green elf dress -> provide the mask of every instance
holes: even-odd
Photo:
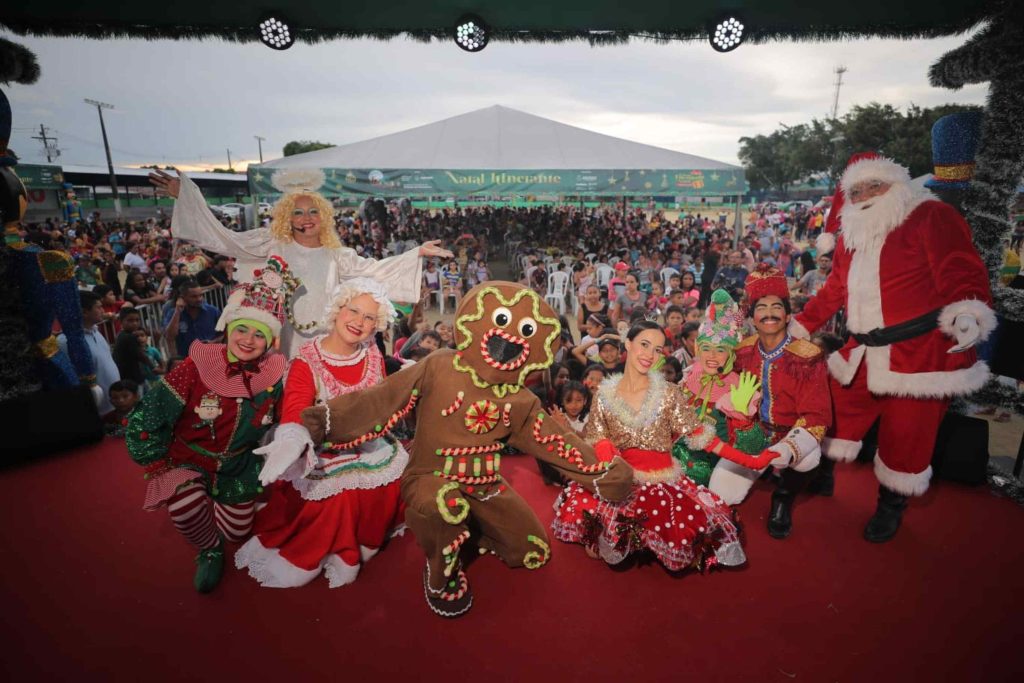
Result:
[[[771,444],[756,419],[760,396],[756,379],[751,376],[742,377],[732,369],[735,358],[734,350],[741,340],[743,319],[736,304],[725,290],[719,289],[714,292],[696,340],[697,356],[685,372],[681,387],[686,402],[696,410],[699,419],[707,425],[706,429],[699,433],[681,438],[673,445],[672,454],[681,464],[685,475],[699,485],[708,485],[712,472],[720,457],[707,449],[712,436],[745,454],[758,455]],[[702,348],[706,352],[717,350],[728,354],[725,365],[710,373],[702,361]]]

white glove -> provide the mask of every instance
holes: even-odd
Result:
[[[259,474],[259,481],[265,486],[279,479],[283,473],[305,453],[307,448],[312,449],[313,444],[308,431],[304,426],[293,423],[279,425],[273,442],[252,451],[265,457],[265,463]]]
[[[974,315],[964,313],[956,316],[953,323],[953,334],[957,341],[957,344],[948,350],[947,353],[956,353],[964,351],[975,345],[980,340],[980,328],[977,319]]]

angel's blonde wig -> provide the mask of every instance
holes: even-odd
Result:
[[[321,222],[321,231],[320,235],[321,245],[330,248],[340,248],[341,244],[335,228],[333,205],[319,193],[313,192],[296,192],[283,195],[279,201],[273,206],[270,230],[273,237],[279,241],[289,243],[294,241],[291,222],[292,214],[296,207],[297,200],[303,197],[308,197],[319,211]]]

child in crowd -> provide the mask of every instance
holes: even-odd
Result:
[[[624,364],[621,359],[622,351],[622,346],[617,335],[603,337],[598,343],[598,351],[600,363],[608,374],[616,373],[622,373],[624,369]]]
[[[558,389],[554,403],[549,406],[549,413],[554,420],[566,428],[581,434],[586,423],[591,403],[591,391],[583,384],[577,381],[567,380]],[[554,467],[538,460],[538,465],[545,483],[552,485],[561,485],[565,483],[562,477]]]
[[[595,363],[586,367],[583,376],[582,384],[593,394],[608,374],[601,364]]]
[[[581,434],[587,421],[592,399],[592,392],[586,385],[580,382],[569,380],[561,385],[555,404],[551,414],[560,424]]]
[[[696,322],[685,322],[682,327],[680,337],[681,344],[677,350],[673,352],[672,357],[676,358],[684,369],[691,365],[696,355],[696,341],[700,325]]]
[[[665,296],[663,283],[659,281],[655,281],[651,283],[652,291],[647,300],[646,306],[649,313],[656,315],[660,315],[668,307],[669,303],[668,297]]]
[[[667,356],[664,360],[659,368],[662,373],[670,384],[677,384],[682,376],[682,366],[679,360],[671,356]]]
[[[669,305],[664,314],[666,339],[665,348],[665,354],[670,355],[679,349],[682,345],[682,329],[684,322],[684,310],[677,306]]]
[[[129,415],[139,401],[139,387],[137,383],[129,379],[123,379],[112,383],[108,390],[108,397],[114,409],[102,417],[106,434],[113,437],[124,438]]]
[[[145,390],[151,388],[160,378],[165,372],[165,366],[161,355],[158,349],[150,344],[150,336],[144,328],[140,328],[134,333],[139,342],[140,346],[147,361],[143,368],[143,374],[145,381]]]

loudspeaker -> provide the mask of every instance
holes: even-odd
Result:
[[[935,476],[942,479],[972,485],[977,485],[985,482],[989,456],[989,424],[983,419],[947,412],[938,430],[932,464]]]
[[[3,434],[0,465],[33,458],[95,442],[103,438],[104,431],[90,387],[78,386],[37,392],[0,402],[0,429]]]

